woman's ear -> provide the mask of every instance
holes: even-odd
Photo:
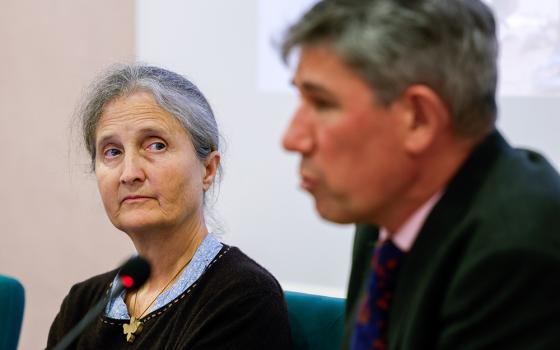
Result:
[[[406,112],[403,114],[404,148],[411,154],[416,155],[421,154],[432,145],[441,132],[451,125],[450,114],[446,105],[440,96],[432,89],[424,85],[412,85],[406,89],[399,98],[400,103],[403,104]]]
[[[203,190],[206,191],[210,188],[217,174],[219,167],[221,157],[218,151],[213,151],[207,158],[204,163],[203,186]]]

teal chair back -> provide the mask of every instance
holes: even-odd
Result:
[[[339,350],[341,346],[344,323],[344,317],[345,299],[329,297],[317,295],[286,291],[285,296],[287,304],[290,323],[295,350]]]
[[[17,348],[23,316],[24,304],[24,288],[16,279],[6,276],[0,275],[0,349],[5,350],[14,350]]]

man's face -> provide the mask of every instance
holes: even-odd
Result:
[[[300,92],[300,103],[283,138],[284,149],[298,153],[302,156],[300,169],[301,187],[313,195],[319,214],[325,219],[339,223],[372,222],[381,225],[392,216],[401,196],[411,181],[410,162],[403,146],[404,131],[402,127],[403,113],[396,102],[386,106],[377,101],[375,92],[329,48],[313,46],[302,49],[294,80],[294,84]]]

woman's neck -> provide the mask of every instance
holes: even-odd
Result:
[[[135,246],[138,253],[149,261],[151,265],[151,276],[143,288],[145,291],[158,291],[169,282],[170,279],[186,264],[191,260],[199,246],[207,235],[208,231],[203,220],[189,226],[176,229],[166,229],[155,231],[129,234]]]

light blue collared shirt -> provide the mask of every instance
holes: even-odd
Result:
[[[158,296],[155,302],[146,314],[161,308],[179,296],[190,287],[193,283],[197,281],[211,262],[223,247],[223,245],[213,234],[209,233],[201,243],[197,249],[191,261],[184,270],[178,280],[174,283],[172,287]],[[125,290],[120,295],[109,301],[105,309],[105,315],[111,318],[128,320],[130,317],[127,307],[124,301]],[[116,286],[117,276],[114,277],[112,290]]]

